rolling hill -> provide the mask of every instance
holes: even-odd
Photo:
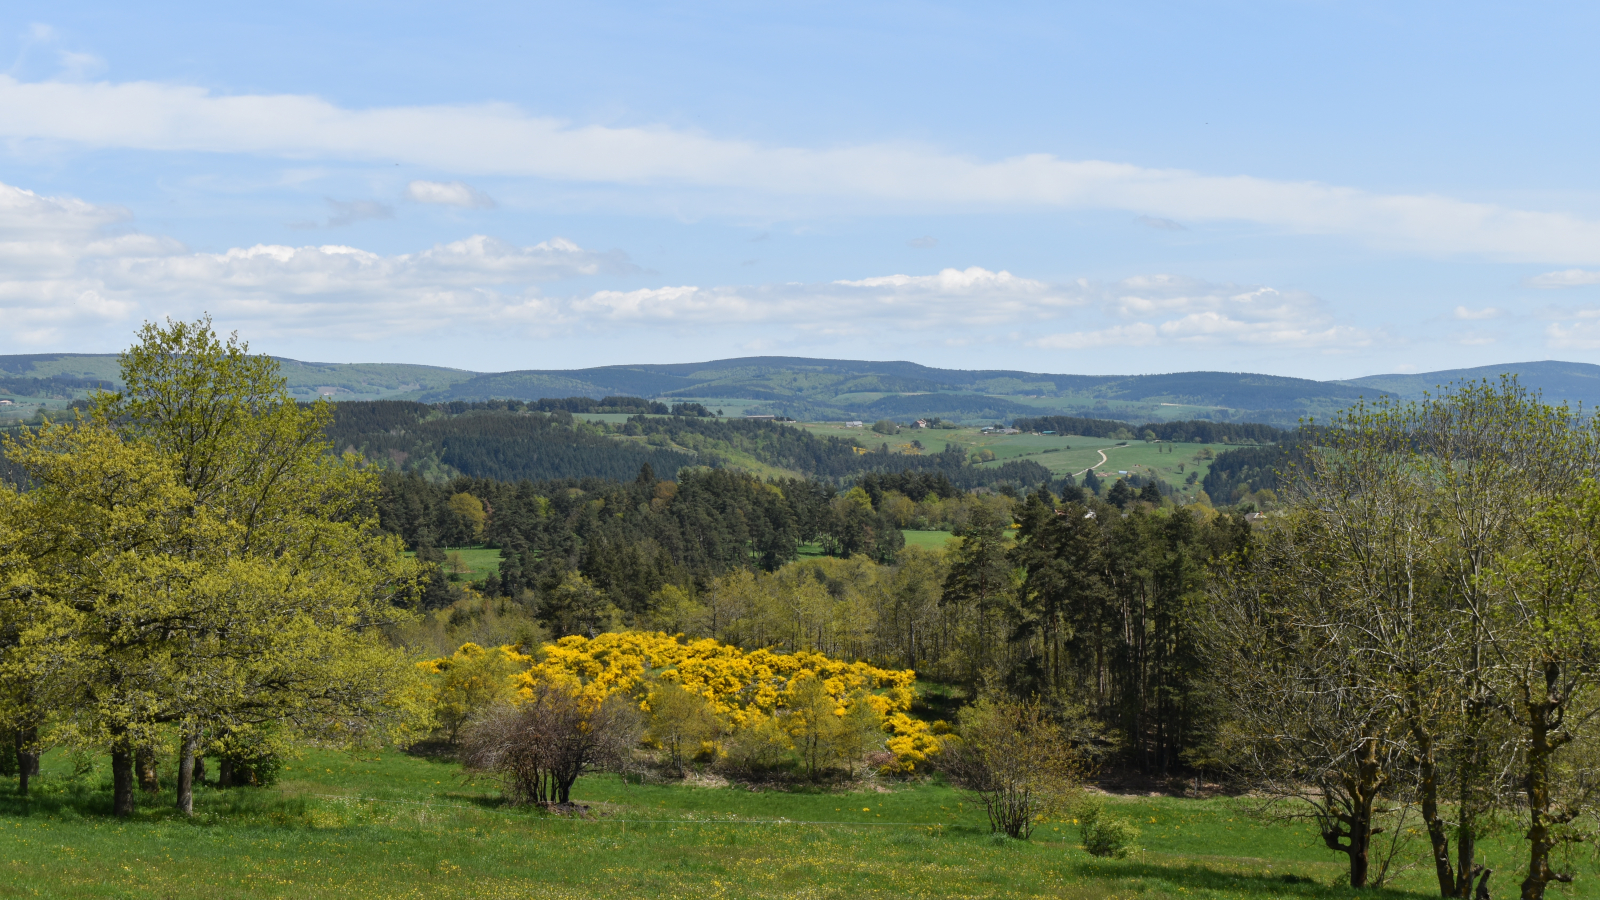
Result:
[[[1355,387],[1392,393],[1404,399],[1420,399],[1426,391],[1436,393],[1440,385],[1469,380],[1496,380],[1504,373],[1515,373],[1523,386],[1542,393],[1548,402],[1565,402],[1591,410],[1600,406],[1600,365],[1548,360],[1413,374],[1376,375],[1342,382]]]
[[[292,393],[308,400],[324,394],[338,400],[409,399],[428,402],[622,395],[701,401],[733,412],[778,414],[806,420],[938,418],[972,424],[1046,415],[1072,415],[1137,422],[1207,419],[1220,422],[1262,422],[1286,427],[1307,416],[1324,419],[1359,398],[1389,394],[1411,400],[1443,383],[1513,373],[1548,399],[1593,407],[1600,402],[1600,365],[1544,361],[1416,374],[1393,374],[1326,382],[1251,373],[1201,372],[1121,376],[1094,376],[1002,370],[941,369],[912,363],[776,357],[750,357],[697,363],[604,366],[569,370],[525,370],[489,373],[407,364],[332,364],[280,359]],[[116,377],[115,355],[36,354],[0,357],[0,395],[62,403]]]

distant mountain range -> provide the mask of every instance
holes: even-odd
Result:
[[[1412,400],[1447,383],[1512,374],[1550,401],[1600,406],[1600,366],[1583,363],[1542,361],[1415,374],[1392,374],[1328,382],[1249,373],[1199,372],[1128,376],[1087,376],[1016,371],[939,369],[908,362],[881,362],[778,357],[754,357],[698,363],[608,366],[573,370],[529,370],[489,373],[408,364],[335,364],[280,360],[292,393],[307,400],[323,394],[336,399],[414,399],[426,402],[623,395],[700,401],[745,413],[771,413],[811,420],[939,417],[971,424],[1046,414],[1083,415],[1137,422],[1204,419],[1289,425],[1308,415],[1322,420],[1360,398],[1390,395]],[[68,398],[88,389],[87,383],[117,380],[115,355],[36,354],[0,357],[0,396]]]

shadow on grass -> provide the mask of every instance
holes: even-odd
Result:
[[[1205,890],[1228,895],[1238,894],[1283,897],[1318,898],[1356,896],[1367,898],[1413,898],[1420,896],[1414,892],[1389,889],[1353,889],[1344,882],[1333,884],[1300,873],[1263,871],[1253,873],[1221,870],[1194,863],[1151,863],[1130,859],[1120,860],[1073,860],[1074,873],[1086,879],[1121,882],[1140,880],[1149,883],[1163,883],[1190,891]]]
[[[921,718],[954,722],[957,713],[970,699],[964,690],[954,686],[935,682],[918,680],[917,685],[917,696],[912,707],[912,712]]]
[[[221,789],[198,785],[194,793],[196,814],[192,817],[182,816],[175,808],[175,793],[169,788],[154,794],[136,792],[134,815],[127,821],[149,823],[169,821],[198,825],[232,824],[282,826],[299,824],[309,809],[306,798],[255,787]],[[33,785],[28,797],[19,796],[13,784],[0,789],[0,816],[27,818],[39,817],[59,820],[100,819],[115,820],[111,782],[86,778],[41,780]]]

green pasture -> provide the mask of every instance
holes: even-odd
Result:
[[[1238,445],[1128,441],[1072,436],[986,435],[972,444],[974,449],[992,449],[997,459],[984,465],[997,466],[1014,459],[1027,459],[1037,462],[1057,474],[1079,473],[1092,465],[1098,473],[1116,478],[1119,471],[1156,475],[1182,489],[1189,473],[1198,471],[1201,482],[1209,471],[1210,459],[1202,458],[1202,451],[1209,451],[1214,456],[1230,449],[1236,449]],[[1105,451],[1105,462],[1101,463],[1101,450]]]
[[[726,417],[735,418],[743,416],[747,410],[767,406],[770,401],[741,398],[689,398],[671,397],[659,399],[669,404],[676,402],[696,402],[702,404],[714,412],[719,409],[723,410]]]
[[[952,442],[969,454],[987,449],[995,453],[995,460],[983,465],[998,466],[1010,461],[1024,459],[1039,463],[1056,475],[1078,474],[1091,466],[1115,479],[1119,471],[1159,476],[1192,496],[1209,471],[1210,459],[1201,458],[1201,451],[1210,451],[1213,457],[1238,445],[1127,441],[1071,435],[985,434],[977,429],[902,429],[898,435],[880,435],[867,427],[847,428],[841,423],[805,423],[801,426],[820,436],[842,437],[873,449],[887,442],[892,452],[914,452],[911,441],[922,443],[922,453],[940,453]],[[1184,486],[1190,472],[1199,472],[1196,486]],[[1100,451],[1105,450],[1105,462],[1101,461]]]
[[[498,574],[500,562],[502,558],[501,550],[496,548],[468,547],[442,550],[448,560],[457,556],[467,571],[458,575],[458,580],[477,581],[484,579],[491,573]],[[451,574],[449,562],[445,567],[446,574]],[[405,556],[414,556],[414,552],[406,551]]]
[[[953,536],[952,532],[942,531],[928,531],[902,530],[906,547],[919,547],[927,549],[944,549]]]
[[[1356,892],[1339,885],[1346,871],[1306,822],[1272,823],[1255,815],[1252,801],[1145,796],[1111,797],[1109,808],[1140,827],[1139,848],[1124,859],[1095,859],[1080,849],[1071,816],[1041,825],[1030,842],[991,837],[980,805],[937,781],[884,782],[852,790],[624,782],[615,776],[588,776],[578,782],[573,798],[588,807],[576,816],[504,806],[492,784],[467,779],[455,763],[386,751],[357,754],[315,751],[288,763],[280,783],[269,788],[197,789],[192,821],[170,813],[171,792],[140,796],[140,809],[127,821],[110,818],[110,779],[105,759],[74,777],[72,759],[60,751],[49,754],[32,800],[19,800],[12,779],[0,786],[0,822],[6,848],[0,855],[0,897],[103,898],[594,898],[627,897],[734,898],[1260,898],[1428,897],[1431,872],[1415,866],[1389,891]],[[1515,838],[1509,831],[1482,846],[1495,868],[1497,895],[1515,889]],[[1581,860],[1578,881],[1565,896],[1596,896],[1594,861]],[[1425,847],[1410,846],[1407,860],[1421,860]]]

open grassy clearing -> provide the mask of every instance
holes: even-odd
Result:
[[[498,574],[503,552],[498,548],[469,547],[467,548],[446,548],[442,550],[447,559],[458,556],[468,571],[459,575],[460,580],[475,581],[482,580],[492,573]],[[408,551],[403,555],[414,556],[413,552]],[[449,573],[448,563],[444,569]]]
[[[944,549],[948,542],[953,538],[953,533],[946,531],[928,531],[902,530],[907,547],[918,547],[928,549]]]
[[[803,897],[1300,898],[1428,896],[1426,872],[1409,871],[1395,892],[1358,892],[1335,886],[1345,871],[1309,826],[1265,824],[1250,815],[1248,802],[1230,799],[1112,798],[1113,811],[1140,824],[1142,850],[1123,860],[1096,860],[1081,850],[1071,821],[1045,824],[1028,843],[990,838],[981,809],[940,783],[895,784],[854,792],[752,790],[746,787],[628,784],[611,775],[580,779],[573,797],[591,807],[585,819],[501,806],[493,787],[466,781],[456,764],[387,752],[352,755],[318,751],[292,762],[272,789],[198,790],[193,822],[169,814],[170,793],[150,798],[129,822],[110,819],[106,764],[74,781],[66,753],[48,755],[35,800],[23,804],[9,783],[0,790],[0,826],[8,836],[0,862],[0,896],[33,897]],[[1490,843],[1500,894],[1512,887],[1510,847]],[[1595,896],[1594,865],[1588,864],[1570,896]]]

